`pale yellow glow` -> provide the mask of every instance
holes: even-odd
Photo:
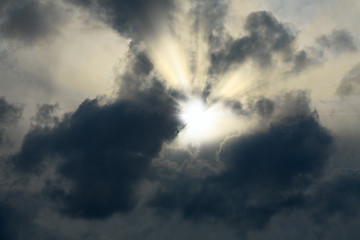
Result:
[[[172,88],[176,88],[184,90],[189,92],[189,86],[190,76],[189,69],[184,49],[181,46],[170,34],[164,32],[157,37],[149,41],[150,42],[147,53],[150,59],[154,66],[155,70],[166,83],[168,83]]]
[[[211,97],[216,98],[222,97],[231,98],[236,97],[240,93],[245,91],[250,88],[256,80],[256,70],[252,67],[251,63],[247,63],[234,69],[231,69],[219,77],[216,84],[214,84]]]

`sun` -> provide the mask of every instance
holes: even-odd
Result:
[[[208,109],[207,108],[204,103],[200,98],[194,98],[187,102],[183,105],[181,115],[180,113],[180,118],[186,126],[185,126],[187,129],[195,134],[201,134],[202,132],[210,129],[212,125],[215,115]]]
[[[222,114],[221,108],[219,106],[207,104],[199,97],[194,97],[180,104],[180,112],[179,117],[182,122],[184,126],[182,133],[182,137],[187,140],[191,139],[191,141],[204,141],[212,136],[215,131],[217,131],[218,126],[216,126],[219,119],[221,118]]]

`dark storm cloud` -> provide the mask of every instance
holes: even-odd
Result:
[[[359,64],[355,66],[348,72],[347,72],[343,79],[342,79],[340,84],[336,92],[339,95],[353,95],[360,94],[360,64]]]
[[[34,198],[32,198],[23,193],[17,192],[1,192],[0,207],[0,239],[5,240],[18,240],[26,238],[27,239],[34,239],[35,234],[37,231],[36,227],[32,222],[37,214],[39,207]]]
[[[7,8],[3,15],[3,21],[0,27],[1,32],[4,37],[8,39],[15,39],[27,43],[32,43],[47,36],[52,33],[56,31],[56,28],[59,23],[61,19],[61,15],[55,5],[48,3],[42,3],[38,1],[17,1],[16,3],[14,2]]]
[[[360,199],[360,174],[359,170],[353,169],[348,169],[339,174],[331,179],[320,184],[309,198],[307,204],[310,210],[312,218],[318,223],[322,224],[326,224],[335,218],[339,218],[343,221],[348,221],[355,217],[359,217],[360,211],[359,203]]]
[[[0,202],[0,238],[3,240],[9,240],[20,239],[19,235],[20,237],[23,233],[19,231],[21,227],[28,226],[29,226],[29,222],[27,218],[26,218],[20,214],[19,215],[18,209],[14,208],[7,203],[5,202]]]
[[[64,234],[57,231],[47,229],[36,221],[39,216],[41,211],[45,206],[43,199],[41,196],[34,194],[30,194],[25,191],[5,191],[0,192],[0,240],[20,240],[25,239],[30,240],[45,239],[64,240],[69,238],[64,237]]]
[[[221,146],[218,156],[222,169],[219,173],[208,176],[204,178],[188,176],[186,173],[178,174],[178,178],[171,179],[161,187],[159,191],[149,205],[163,211],[180,211],[185,218],[197,220],[215,219],[223,221],[243,231],[264,227],[271,217],[285,209],[300,208],[305,202],[305,190],[320,176],[326,164],[331,151],[332,138],[327,130],[319,124],[317,114],[302,106],[298,106],[297,114],[290,113],[288,117],[284,117],[280,120],[273,123],[267,131],[262,131],[231,138],[225,141]],[[308,105],[308,99],[304,99],[305,94],[290,94],[284,98],[294,101],[291,105]],[[267,103],[263,102],[264,108],[268,109]]]
[[[0,97],[0,145],[3,143],[6,137],[5,132],[6,126],[10,124],[14,123],[20,118],[22,111],[22,109],[18,106],[12,104],[7,101],[4,97]]]
[[[127,212],[135,206],[134,191],[135,185],[144,175],[148,169],[151,161],[160,151],[163,143],[171,140],[176,136],[178,127],[174,103],[161,86],[155,86],[141,94],[134,100],[119,100],[111,104],[101,105],[97,99],[84,101],[74,113],[68,115],[54,127],[35,127],[26,135],[20,151],[12,160],[17,170],[24,173],[37,173],[47,164],[56,164],[56,158],[61,162],[56,166],[58,178],[48,182],[45,192],[53,201],[57,203],[62,212],[70,216],[90,219],[107,217],[116,212]]]

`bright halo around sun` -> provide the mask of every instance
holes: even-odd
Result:
[[[194,97],[184,102],[180,103],[180,112],[179,117],[184,125],[182,130],[180,134],[181,141],[186,142],[190,142],[194,143],[203,142],[211,140],[218,135],[221,130],[222,125],[221,122],[228,118],[228,114],[223,106],[219,104],[207,104],[199,97]]]
[[[206,131],[211,129],[212,125],[213,126],[216,115],[211,109],[207,109],[205,105],[201,99],[199,98],[194,98],[184,104],[180,117],[188,131],[195,135],[202,134]]]

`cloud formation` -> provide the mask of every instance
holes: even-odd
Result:
[[[82,7],[84,7],[90,10],[94,10],[96,12],[103,12],[109,23],[112,27],[122,34],[128,37],[133,38],[142,33],[146,32],[151,25],[154,18],[158,18],[162,14],[167,15],[174,5],[174,1],[170,0],[156,0],[151,2],[144,0],[122,0],[118,1],[112,0],[103,1],[93,0],[68,0],[71,2]]]
[[[183,0],[147,0],[63,0],[55,3],[49,0],[0,1],[0,68],[2,84],[0,102],[0,239],[59,239],[196,239],[222,238],[231,239],[359,239],[359,152],[355,145],[358,139],[360,76],[357,27],[333,17],[332,24],[324,24],[334,6],[313,16],[301,2],[286,3],[301,9],[294,17],[284,14],[273,1],[266,1],[259,7],[255,2]],[[93,86],[105,86],[107,80],[113,83],[106,92],[90,86],[92,81],[98,82]],[[184,137],[191,125],[204,129]],[[349,1],[345,1],[342,9],[347,9],[350,17]],[[63,64],[72,70],[63,74]],[[180,117],[185,113],[190,115],[186,121]],[[308,24],[295,22],[301,18]]]
[[[4,143],[6,139],[5,128],[6,126],[11,124],[14,123],[19,120],[20,116],[21,116],[22,110],[19,106],[14,105],[8,102],[4,97],[0,97],[0,146]]]
[[[20,152],[12,158],[16,169],[23,173],[38,173],[47,164],[55,164],[54,159],[59,158],[60,162],[56,168],[59,175],[59,180],[49,182],[46,191],[50,198],[59,203],[59,208],[65,213],[73,217],[92,218],[101,218],[106,217],[116,212],[127,212],[135,206],[134,189],[136,184],[144,175],[149,167],[152,158],[158,154],[164,142],[169,141],[175,137],[178,129],[179,123],[175,116],[176,109],[171,99],[160,86],[154,86],[158,89],[152,89],[138,96],[135,101],[119,100],[110,104],[101,105],[98,99],[84,101],[74,113],[66,115],[63,119],[53,127],[35,126],[25,137]]]
[[[222,64],[224,69],[225,70],[235,63],[239,64],[244,62],[248,58],[250,58],[259,64],[263,68],[270,65],[272,60],[272,55],[278,52],[284,51],[286,47],[290,47],[291,42],[294,40],[294,36],[286,26],[278,21],[270,12],[261,11],[259,12],[254,12],[247,16],[244,27],[248,34],[238,39],[234,39],[231,43],[228,44],[226,49],[214,55],[212,60],[214,65],[218,64]]]
[[[360,66],[359,64],[355,66],[348,72],[347,72],[343,79],[342,79],[340,84],[336,91],[337,94],[342,95],[352,95],[359,94],[360,92]]]
[[[329,132],[319,124],[317,114],[305,108],[303,112],[297,111],[294,116],[290,113],[288,117],[283,117],[271,125],[268,130],[230,138],[223,142],[218,153],[219,164],[223,165],[219,173],[208,176],[203,179],[195,178],[187,178],[182,175],[164,186],[151,202],[151,206],[172,211],[180,210],[185,218],[196,219],[205,219],[209,217],[226,222],[243,231],[264,227],[272,216],[284,210],[303,206],[306,190],[316,179],[320,177],[330,155],[332,138]],[[287,100],[300,109],[304,103],[307,107],[308,101],[303,93],[295,93],[287,96]]]
[[[49,3],[42,3],[38,1],[28,1],[11,2],[6,2],[2,3],[3,13],[3,20],[0,26],[1,33],[5,38],[12,39],[31,44],[48,36],[56,30],[63,17],[56,5]]]

